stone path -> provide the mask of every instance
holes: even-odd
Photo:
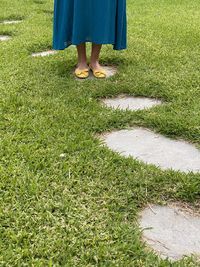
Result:
[[[17,24],[23,21],[21,20],[5,20],[0,23],[2,24]]]
[[[181,140],[174,140],[153,132],[147,129],[138,127],[136,128],[121,130],[101,135],[101,140],[112,150],[120,153],[125,156],[131,156],[146,163],[153,164],[165,170],[170,169],[186,172],[192,171],[195,173],[200,172],[200,150],[192,144]],[[140,215],[139,224],[143,231],[143,240],[162,258],[167,258],[172,261],[179,260],[185,256],[190,256],[193,254],[200,256],[200,217],[193,216],[186,212],[181,211],[177,206],[161,206],[153,205],[152,207],[144,209]],[[120,96],[115,98],[102,100],[103,104],[114,109],[131,110],[138,110],[147,109],[163,103],[159,100],[140,97],[132,97]]]
[[[195,146],[183,140],[174,140],[153,132],[147,129],[138,127],[136,128],[121,130],[101,135],[101,140],[112,150],[120,153],[125,156],[131,156],[146,163],[155,165],[165,170],[171,169],[188,173],[190,171],[196,173],[200,172],[200,150]],[[139,224],[143,231],[143,240],[162,258],[167,258],[172,261],[179,260],[185,256],[190,256],[193,254],[200,256],[200,217],[195,216],[187,212],[183,211],[177,206],[161,206],[153,205],[152,207],[144,209],[140,215]],[[102,103],[108,107],[124,110],[141,110],[150,108],[156,105],[161,105],[163,101],[141,97],[120,96],[110,99],[102,99]]]
[[[0,41],[7,41],[11,39],[11,36],[5,35],[0,35]]]
[[[143,230],[143,238],[149,246],[153,248],[163,259],[167,257],[172,260],[178,260],[185,256],[189,256],[192,254],[196,254],[200,257],[200,217],[192,215],[182,210],[178,207],[159,206],[155,205],[150,208],[146,208],[141,212],[139,221],[140,225]]]
[[[35,57],[43,57],[56,54],[58,52],[54,50],[49,50],[47,51],[40,52],[34,53],[32,53],[32,56]]]
[[[169,169],[171,168],[176,171],[180,171],[187,172],[191,171],[195,172],[200,172],[200,150],[193,145],[184,141],[176,140],[171,139],[155,133],[149,130],[142,128],[134,128],[129,130],[122,130],[116,131],[102,135],[101,138],[107,145],[110,148],[114,151],[118,152],[125,156],[131,156],[146,163],[153,164],[162,168],[163,169]]]
[[[1,21],[0,24],[6,24],[4,25],[9,24],[16,24],[22,22],[22,20],[3,20],[5,21]],[[11,39],[12,39],[12,37],[8,35],[0,35],[0,41],[7,41]]]
[[[156,99],[143,97],[124,96],[117,96],[119,97],[108,99],[102,99],[102,102],[107,106],[115,109],[130,110],[138,110],[147,109],[157,105],[161,105],[162,103],[161,101]]]

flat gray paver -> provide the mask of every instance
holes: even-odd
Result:
[[[156,99],[144,97],[123,96],[122,96],[119,96],[115,98],[106,99],[102,99],[102,102],[107,106],[116,109],[129,110],[133,110],[133,111],[137,110],[141,110],[150,108],[157,105],[161,105],[162,103],[161,101]]]
[[[163,258],[168,258],[173,261],[181,259],[184,256],[189,256],[193,254],[200,256],[200,217],[194,216],[181,210],[177,207],[172,207],[155,205],[151,208],[146,208],[141,212],[139,222],[140,226],[143,230],[143,238],[146,243]]]
[[[200,172],[200,150],[196,148],[193,144],[180,140],[174,140],[153,132],[149,130],[140,127],[136,128],[116,131],[108,133],[101,135],[101,139],[108,147],[114,151],[118,152],[124,156],[131,156],[146,163],[153,164],[164,169],[172,169],[178,171],[188,172],[191,171],[195,172]]]
[[[103,68],[106,72],[107,76],[107,78],[114,76],[117,72],[117,68],[113,66],[103,66]]]
[[[40,52],[34,53],[31,55],[34,57],[43,57],[56,54],[58,52],[54,50],[49,50],[47,51]]]
[[[0,35],[0,41],[7,41],[11,39],[11,36],[5,35]]]
[[[2,24],[17,24],[23,21],[21,20],[5,20],[0,23]]]

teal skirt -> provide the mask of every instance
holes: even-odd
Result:
[[[127,45],[127,29],[126,6],[126,0],[54,0],[54,10],[53,33],[53,50],[63,50],[71,45],[78,45],[82,43],[89,42],[97,44],[113,44],[113,49],[118,50],[126,49]]]

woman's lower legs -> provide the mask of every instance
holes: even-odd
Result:
[[[90,64],[93,67],[91,68],[98,69],[100,68],[99,59],[100,53],[102,46],[103,45],[95,44],[93,42],[92,47],[91,55]]]
[[[99,63],[99,58],[102,46],[101,44],[96,44],[92,43],[91,56],[90,61],[90,65],[92,69],[98,70],[101,72],[102,72],[102,69]],[[77,70],[84,70],[89,68],[87,64],[86,44],[87,43],[82,43],[82,44],[75,46],[77,47],[78,59]],[[103,77],[105,77],[105,73],[100,73],[99,75]]]
[[[87,61],[86,48],[86,44],[84,43],[76,46],[77,48],[78,57],[78,61],[77,68],[81,70],[82,69],[88,68]]]

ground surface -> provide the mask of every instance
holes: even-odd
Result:
[[[103,47],[102,62],[117,66],[119,73],[110,79],[104,81],[92,80],[81,82],[75,80],[72,74],[76,59],[75,50],[70,48],[48,57],[31,57],[32,53],[52,49],[52,19],[53,1],[13,0],[14,1],[1,0],[0,7],[1,11],[0,16],[1,21],[11,19],[23,19],[23,23],[0,25],[0,35],[11,35],[13,39],[0,43],[0,103],[2,112],[0,120],[2,133],[1,144],[1,208],[0,212],[1,228],[0,266],[148,266],[200,266],[196,258],[189,258],[170,264],[169,260],[162,260],[146,247],[141,240],[141,234],[137,222],[138,214],[147,203],[162,204],[172,200],[191,203],[194,207],[198,207],[200,191],[200,174],[187,174],[170,171],[163,171],[153,166],[149,166],[130,158],[124,158],[101,146],[96,134],[130,126],[142,126],[174,138],[180,138],[196,143],[200,148],[200,68],[199,46],[200,34],[199,0],[162,0],[158,1],[148,0],[140,0],[128,1],[129,49],[123,52],[113,51],[111,46]],[[107,109],[99,103],[99,99],[125,93],[137,96],[145,96],[158,98],[169,103],[146,110],[134,112]]]

